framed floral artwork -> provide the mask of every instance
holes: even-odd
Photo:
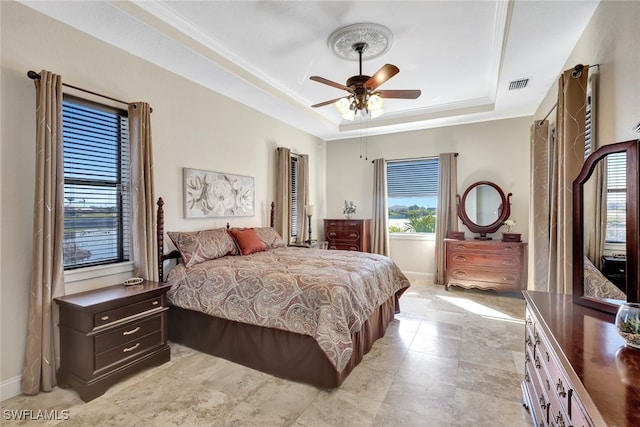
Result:
[[[184,194],[184,218],[230,217],[237,216],[254,216],[254,200],[255,186],[253,177],[186,168],[183,168]]]

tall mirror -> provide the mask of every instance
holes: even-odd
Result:
[[[573,302],[615,314],[622,301],[639,302],[640,298],[639,280],[640,228],[638,223],[640,175],[638,161],[638,140],[633,140],[603,146],[587,158],[580,173],[573,184]]]
[[[509,218],[510,212],[510,204],[509,199],[512,194],[510,193],[506,196],[499,186],[492,182],[486,181],[479,181],[469,186],[463,194],[462,199],[458,194],[457,199],[457,212],[459,217],[465,226],[473,233],[480,233],[474,238],[482,240],[488,240],[492,238],[485,235],[496,232],[505,220]]]

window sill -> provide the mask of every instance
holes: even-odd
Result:
[[[389,233],[390,240],[402,240],[423,241],[435,241],[435,233]]]
[[[131,261],[121,263],[89,267],[65,271],[64,278],[65,283],[70,283],[94,279],[102,277],[125,273],[129,273],[133,272],[133,262]]]

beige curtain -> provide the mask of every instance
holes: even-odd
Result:
[[[284,147],[279,147],[276,152],[277,156],[276,197],[276,209],[275,228],[288,244],[290,237],[290,223],[289,219],[291,192],[291,153],[290,149]]]
[[[301,244],[308,239],[308,227],[307,218],[305,210],[305,206],[309,204],[309,160],[308,155],[298,155],[297,168],[297,224],[299,224],[298,231],[296,238],[296,243]]]
[[[599,162],[596,166],[591,176],[583,186],[584,190],[584,199],[583,203],[584,209],[584,224],[594,224],[590,227],[585,227],[585,254],[592,262],[596,268],[600,269],[602,266],[601,257],[603,256],[606,234],[606,220],[607,216],[606,207],[607,198],[606,175],[607,171],[606,162]]]
[[[56,385],[56,371],[59,364],[59,348],[58,311],[52,299],[64,295],[63,239],[64,235],[64,183],[62,117],[62,77],[44,70],[40,72],[41,79],[35,80],[36,92],[36,155],[32,261],[27,338],[21,384],[22,392],[26,394],[37,394],[40,390],[49,391]]]
[[[457,209],[457,153],[441,153],[439,156],[439,164],[438,189],[437,200],[438,206],[436,212],[435,247],[434,284],[445,284],[445,253],[444,240],[450,231],[458,231]]]
[[[530,204],[529,227],[529,238],[528,249],[530,256],[528,288],[533,290],[548,291],[548,276],[549,245],[550,237],[549,231],[550,223],[549,213],[550,197],[550,164],[549,160],[550,146],[550,136],[549,121],[536,120],[531,127],[530,171]]]
[[[372,253],[380,254],[390,257],[390,248],[388,226],[388,212],[387,189],[387,178],[386,161],[383,159],[374,159],[373,205],[372,226],[372,240],[371,245]]]
[[[558,89],[558,104],[556,114],[556,138],[553,155],[553,173],[551,181],[549,272],[548,279],[550,292],[563,293],[572,293],[572,183],[577,176],[584,161],[585,125],[586,109],[587,65],[584,71],[578,77],[572,77],[573,68],[565,71],[559,80]]]
[[[131,103],[128,109],[129,124],[130,162],[130,190],[132,237],[132,244],[135,275],[154,281],[158,281],[157,258],[157,245],[155,231],[155,221],[154,210],[155,204],[153,170],[153,156],[151,132],[151,110],[149,105],[143,102]]]

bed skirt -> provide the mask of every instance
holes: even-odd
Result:
[[[339,386],[353,369],[370,350],[375,341],[384,336],[387,326],[394,318],[394,314],[399,312],[399,298],[405,289],[402,289],[375,310],[359,331],[352,333],[353,353],[348,365],[342,372],[338,372],[314,339],[309,336],[272,328],[267,328],[218,318],[202,313],[170,305],[168,316],[168,333],[170,341],[285,379],[306,383],[322,388],[334,388]]]

